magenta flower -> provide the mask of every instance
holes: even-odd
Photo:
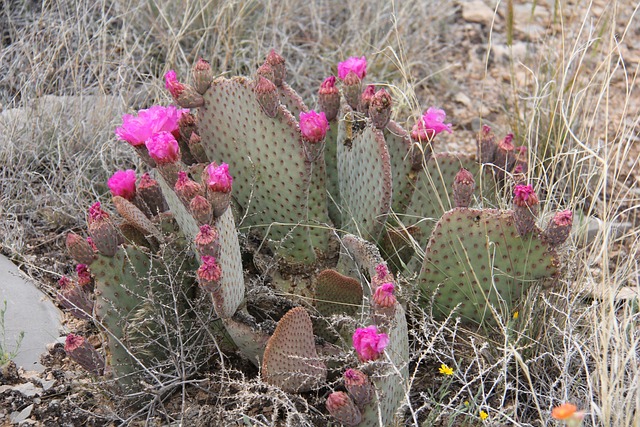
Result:
[[[318,143],[324,140],[326,133],[329,128],[329,124],[324,112],[318,113],[314,111],[310,111],[307,113],[301,112],[299,126],[303,137],[310,143]]]
[[[185,90],[185,86],[177,80],[176,72],[173,70],[169,70],[165,75],[165,86],[169,91],[174,98],[178,98]]]
[[[532,186],[528,185],[516,185],[514,189],[514,197],[513,202],[518,206],[525,206],[530,207],[539,203],[539,200]]]
[[[108,180],[107,184],[113,196],[120,196],[128,200],[132,200],[136,191],[136,175],[134,170],[129,169],[127,170],[120,170],[114,173]]]
[[[150,156],[159,165],[173,163],[180,160],[180,152],[178,143],[172,133],[165,131],[164,131],[153,134],[145,143]]]
[[[349,72],[353,71],[358,77],[361,81],[366,75],[366,71],[367,63],[365,56],[359,57],[349,57],[346,61],[338,63],[338,77],[343,81]]]
[[[188,109],[179,109],[173,106],[164,107],[162,106],[153,106],[153,107],[139,111],[137,116],[127,114],[123,115],[123,125],[117,128],[115,132],[119,139],[125,141],[134,146],[142,146],[153,134],[163,131],[175,133],[178,129],[178,122],[182,114],[188,112]]]
[[[208,174],[209,178],[207,184],[210,190],[216,192],[222,192],[227,193],[231,191],[233,180],[231,176],[228,171],[228,164],[222,163],[219,167],[215,163],[211,163],[206,170]]]
[[[412,129],[411,134],[412,139],[416,140],[428,141],[436,135],[444,131],[452,133],[451,123],[445,124],[444,121],[446,117],[445,111],[434,107],[430,107],[423,115],[420,120],[416,123]]]
[[[376,326],[373,325],[366,328],[357,328],[352,337],[354,347],[361,361],[370,361],[377,360],[383,352],[389,341],[387,334],[383,333],[378,333]]]
[[[88,213],[89,213],[89,222],[92,222],[98,220],[104,220],[109,218],[109,214],[103,210],[101,208],[101,203],[99,202],[95,202],[94,204],[90,206]]]

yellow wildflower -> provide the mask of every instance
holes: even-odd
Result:
[[[441,364],[439,371],[441,374],[449,376],[453,374],[454,372],[453,368],[450,367],[444,364]]]
[[[483,421],[487,419],[489,415],[488,414],[488,413],[483,410],[481,410],[479,414],[480,419]]]
[[[519,315],[519,311],[515,311],[513,314],[513,319],[516,320],[518,319]]]

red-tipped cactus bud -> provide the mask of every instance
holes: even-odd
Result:
[[[372,121],[372,124],[378,129],[384,129],[387,125],[389,123],[391,115],[392,99],[389,93],[384,88],[377,91],[372,98],[369,108],[369,115]]]
[[[381,263],[375,266],[376,273],[371,280],[371,285],[373,289],[376,289],[383,284],[389,282],[394,282],[394,278],[392,274],[388,269],[387,264]]]
[[[197,121],[196,116],[191,113],[183,113],[178,121],[180,137],[184,140],[188,142],[193,132],[195,132],[197,128]]]
[[[369,115],[369,109],[372,100],[376,92],[375,85],[367,85],[367,86],[362,93],[360,97],[360,103],[358,107],[358,110],[363,113]]]
[[[58,282],[59,290],[56,294],[57,300],[60,305],[75,317],[82,320],[87,320],[91,319],[93,308],[93,302],[89,293],[87,292],[76,283],[70,280],[66,276],[62,276]]]
[[[492,163],[494,159],[496,148],[495,136],[491,129],[488,125],[483,125],[481,130],[478,134],[477,139],[477,156],[482,164]]]
[[[453,196],[455,207],[466,208],[470,206],[472,197],[475,189],[475,181],[473,175],[468,170],[461,168],[454,178],[453,189]]]
[[[110,220],[108,214],[101,209],[99,202],[96,202],[89,210],[88,232],[94,243],[98,249],[103,255],[111,257],[115,255],[121,240],[118,230]]]
[[[422,116],[412,129],[411,134],[411,138],[415,141],[425,142],[430,141],[438,134],[444,131],[452,134],[452,127],[451,123],[445,124],[446,114],[443,109],[438,109],[434,107],[430,107]]]
[[[514,223],[519,234],[519,235],[523,236],[535,230],[536,228],[535,222],[539,207],[539,200],[533,189],[530,185],[516,185],[514,189],[513,209],[514,211]]]
[[[178,178],[174,186],[174,189],[176,193],[185,206],[189,206],[192,199],[198,195],[203,195],[204,193],[202,186],[198,183],[194,181],[189,178],[186,172],[180,171],[178,174]]]
[[[91,264],[95,258],[95,253],[89,242],[73,232],[68,232],[66,239],[66,246],[69,253],[78,263],[83,264]]]
[[[338,63],[338,76],[341,80],[345,80],[345,79],[350,72],[354,72],[355,75],[361,80],[366,76],[367,70],[367,61],[365,56],[360,57],[350,57],[345,61]]]
[[[76,271],[78,278],[78,284],[83,288],[90,288],[92,283],[92,279],[91,274],[86,264],[76,264]]]
[[[206,255],[201,257],[203,261],[197,271],[198,282],[205,291],[212,292],[217,292],[220,287],[219,281],[222,275],[222,271],[220,267],[217,263],[215,257]]]
[[[515,163],[516,154],[513,142],[514,135],[510,133],[505,136],[503,140],[498,143],[494,155],[494,162],[496,175],[501,181],[506,175],[506,173],[511,171]]]
[[[390,308],[394,307],[397,301],[394,294],[395,288],[394,284],[390,282],[381,284],[375,291],[373,297],[373,302],[376,308]]]
[[[105,366],[105,360],[95,349],[91,344],[82,337],[74,334],[70,334],[66,337],[64,349],[67,355],[85,369],[91,373],[99,376],[103,375]]]
[[[347,369],[344,374],[344,381],[345,387],[355,402],[358,407],[362,408],[372,400],[374,393],[373,385],[366,374],[356,369]]]
[[[555,213],[554,217],[550,221],[543,234],[544,239],[552,246],[558,246],[565,242],[569,235],[570,234],[573,222],[573,214],[571,210],[567,210]]]
[[[305,140],[310,143],[315,144],[319,143],[323,141],[329,128],[329,124],[324,112],[318,113],[314,111],[310,111],[306,113],[301,111],[300,115],[299,126],[302,135]]]
[[[277,86],[282,86],[286,78],[286,67],[285,60],[282,56],[277,53],[272,49],[269,53],[266,58],[266,63],[270,65],[273,71],[274,76],[273,83]]]
[[[195,159],[200,163],[208,163],[209,161],[203,146],[202,147],[201,138],[197,133],[193,132],[188,142],[188,146],[190,151]]]
[[[340,107],[340,96],[339,91],[335,84],[336,80],[335,76],[329,76],[322,83],[318,93],[319,105],[321,110],[325,113],[327,120],[331,121],[336,118]]]
[[[212,221],[213,211],[212,206],[206,198],[200,195],[196,195],[196,196],[192,198],[189,204],[189,208],[194,218],[198,224],[208,224]]]
[[[200,58],[196,63],[193,69],[194,86],[196,91],[203,96],[209,88],[213,79],[213,73],[210,66],[209,62],[204,60],[205,59]]]
[[[277,114],[279,103],[280,105],[279,96],[275,84],[271,81],[259,75],[254,90],[257,100],[263,112],[269,117],[274,118]]]
[[[140,179],[137,189],[137,193],[147,206],[152,214],[155,215],[168,210],[168,206],[158,182],[151,177],[148,173],[144,173]]]
[[[361,423],[362,417],[360,410],[346,393],[338,391],[339,392],[334,392],[329,395],[326,402],[326,408],[330,415],[335,418],[337,422],[349,427],[354,427]]]
[[[265,61],[256,71],[256,76],[261,76],[273,82],[275,78],[273,68],[266,62]]]
[[[219,250],[219,235],[218,231],[215,227],[205,224],[200,227],[200,232],[196,235],[195,242],[196,246],[200,255],[203,256],[217,257]]]
[[[204,99],[201,94],[196,91],[192,86],[178,82],[175,70],[170,70],[165,75],[165,86],[169,91],[177,104],[184,108],[196,108],[204,105]]]
[[[343,80],[343,95],[345,99],[349,105],[353,110],[357,110],[359,105],[362,91],[362,83],[360,79],[354,71],[350,71]]]
[[[136,174],[134,170],[129,169],[127,170],[120,170],[116,172],[108,179],[107,184],[110,191],[113,196],[120,196],[130,201],[134,198],[136,191]]]

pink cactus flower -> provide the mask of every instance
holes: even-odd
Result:
[[[229,165],[223,162],[219,167],[215,163],[211,163],[206,170],[208,174],[209,179],[207,180],[207,184],[210,190],[216,192],[222,192],[227,193],[231,191],[232,187],[233,179],[228,171]]]
[[[126,170],[120,170],[114,173],[108,180],[107,184],[113,196],[120,196],[128,200],[132,200],[136,191],[136,174],[134,170],[130,169]]]
[[[376,326],[373,325],[365,328],[357,328],[352,337],[354,347],[361,361],[370,361],[377,360],[383,352],[389,341],[387,334],[383,333],[378,333]]]
[[[102,220],[110,218],[108,213],[101,209],[101,205],[100,202],[95,202],[89,209],[89,222],[92,222],[96,220]]]
[[[393,283],[384,283],[377,288],[373,296],[373,300],[377,306],[386,308],[393,307],[396,302],[396,298],[394,294],[395,288]]]
[[[528,185],[516,185],[514,189],[514,203],[518,206],[525,206],[530,207],[539,203],[539,200],[532,186]]]
[[[145,144],[152,159],[155,160],[158,165],[173,163],[180,160],[180,152],[178,143],[172,133],[164,131],[153,134],[145,143]]]
[[[416,123],[412,129],[411,134],[412,139],[418,141],[418,140],[427,141],[431,139],[436,135],[444,131],[452,134],[452,123],[445,124],[444,121],[446,117],[446,113],[442,109],[438,109],[434,107],[430,107],[423,115],[420,120]]]
[[[559,226],[571,226],[573,222],[573,214],[571,210],[563,210],[565,211],[558,212],[554,215],[553,220],[554,223]]]
[[[202,262],[200,266],[197,271],[197,274],[200,284],[206,289],[211,291],[217,288],[217,283],[222,276],[222,272],[221,268],[216,261],[216,258],[212,256],[208,256],[204,255],[206,256],[202,256]]]
[[[342,80],[344,80],[348,73],[351,71],[353,71],[361,81],[366,75],[367,62],[365,56],[359,57],[349,57],[346,61],[338,63],[338,77]]]
[[[69,333],[71,334],[68,334],[65,340],[65,344],[64,348],[67,353],[72,352],[78,348],[84,343],[85,339],[81,336],[73,334]]]
[[[177,76],[175,70],[169,70],[165,75],[165,86],[169,91],[174,98],[178,98],[185,90],[185,86],[177,80]]]
[[[314,111],[309,111],[308,113],[300,112],[300,120],[299,124],[302,135],[309,143],[318,143],[324,140],[326,133],[329,128],[329,124],[324,112],[318,113]]]
[[[137,116],[127,114],[123,115],[123,125],[117,128],[115,132],[119,139],[125,141],[134,146],[141,146],[154,134],[161,131],[172,132],[178,131],[178,122],[182,114],[188,112],[188,109],[180,109],[173,106],[164,107],[162,106],[153,106],[153,107],[139,111]]]

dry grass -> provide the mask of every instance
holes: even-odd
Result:
[[[287,58],[290,84],[307,100],[313,100],[320,80],[335,69],[336,62],[350,55],[367,55],[371,80],[391,82],[399,122],[409,122],[426,106],[437,103],[449,111],[460,110],[454,96],[461,91],[495,109],[486,119],[505,131],[512,129],[520,141],[528,141],[532,171],[529,178],[543,197],[545,213],[568,207],[598,218],[605,224],[628,221],[638,225],[638,159],[640,136],[640,92],[637,81],[640,62],[629,60],[640,39],[637,4],[632,1],[596,2],[533,2],[550,13],[548,35],[530,43],[524,56],[507,49],[507,59],[495,57],[495,51],[512,31],[498,14],[491,27],[473,27],[481,40],[465,36],[470,26],[461,22],[459,8],[435,1],[393,1],[345,2],[284,0],[280,1],[110,1],[54,0],[42,3],[9,1],[0,10],[3,48],[0,59],[0,101],[0,227],[2,252],[54,277],[67,272],[63,264],[46,264],[48,253],[60,250],[66,230],[83,227],[86,206],[107,194],[106,180],[115,169],[137,165],[138,161],[124,144],[116,144],[112,133],[121,113],[170,100],[162,87],[161,75],[172,67],[184,76],[200,55],[209,59],[220,73],[250,74],[273,46]],[[636,226],[620,235],[604,225],[590,243],[575,234],[565,260],[566,272],[561,286],[529,297],[518,319],[501,326],[489,339],[463,330],[454,320],[435,324],[424,309],[413,307],[413,342],[415,346],[410,409],[429,425],[479,425],[479,410],[489,413],[486,425],[554,425],[549,416],[551,407],[570,400],[586,411],[585,425],[620,426],[640,425],[640,342],[638,305],[615,297],[622,287],[638,287],[640,234]],[[248,399],[266,392],[253,380],[231,371],[216,378],[223,400]],[[274,393],[273,403],[298,426],[300,403]],[[469,58],[477,54],[459,49],[470,44],[481,50],[479,68]],[[455,368],[454,376],[444,377],[436,372],[441,362]],[[458,138],[466,143],[472,128],[461,125]],[[255,425],[270,425],[270,421],[248,416]],[[249,408],[239,404],[229,411],[239,415]],[[442,143],[457,145],[452,137]],[[515,39],[527,39],[515,30]]]

